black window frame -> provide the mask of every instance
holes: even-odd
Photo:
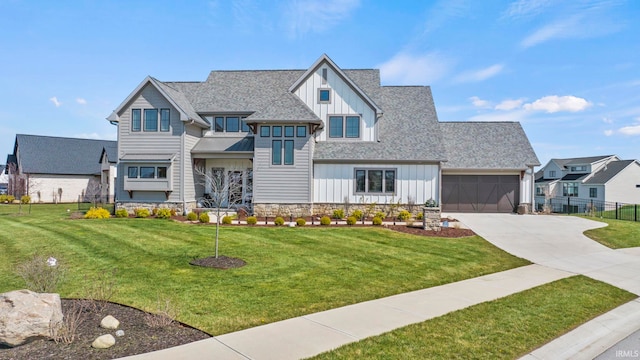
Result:
[[[395,189],[397,188],[397,168],[354,168],[354,189],[356,194],[392,195],[396,193]],[[372,175],[379,172],[380,180],[379,187],[377,183],[372,183]],[[391,174],[391,182],[389,177]]]
[[[214,127],[213,131],[216,132],[225,132],[225,117],[223,116],[215,116],[214,118],[213,127]]]
[[[282,126],[278,125],[279,126],[272,126],[272,137],[282,137]]]
[[[139,178],[144,179],[155,179],[156,171],[156,167],[154,166],[140,166]],[[145,171],[147,172],[145,174],[144,170]]]
[[[295,135],[295,127],[293,126],[284,126],[284,137],[294,137]]]
[[[127,169],[127,177],[131,179],[134,178],[138,178],[139,174],[139,170],[137,166],[128,166]],[[133,177],[132,175],[132,171],[135,173]]]
[[[263,137],[270,137],[271,135],[271,127],[267,125],[261,125],[260,128],[260,136]]]
[[[134,132],[140,132],[142,128],[142,109],[132,109],[131,118],[131,131]]]
[[[277,139],[279,140],[272,140],[272,159],[271,164],[274,165],[282,165],[282,153],[283,147],[282,140]]]
[[[158,116],[159,112],[157,108],[146,108],[143,112],[143,131],[146,132],[158,132]],[[153,125],[153,128],[147,126],[149,125]],[[155,113],[155,116],[150,115]]]
[[[170,131],[170,124],[171,118],[170,109],[166,108],[161,108],[160,111],[160,131],[162,132],[166,132]]]
[[[156,178],[161,179],[166,179],[168,175],[168,167],[166,166],[160,166],[156,167]],[[165,170],[160,170],[163,169]]]
[[[590,188],[589,189],[589,197],[592,198],[597,198],[598,196],[597,192],[598,188],[592,187]]]
[[[295,150],[294,152],[295,147],[294,140],[284,140],[283,153],[283,164],[286,165],[294,165],[294,164]]]
[[[296,137],[305,138],[307,137],[307,126],[297,126],[296,129]],[[302,130],[302,135],[301,133]]]
[[[232,132],[235,133],[240,132],[241,125],[240,124],[240,117],[238,116],[227,116],[229,117],[225,117],[225,127],[224,131],[230,133],[228,132]]]

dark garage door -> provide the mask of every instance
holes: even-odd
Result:
[[[519,199],[519,175],[442,175],[442,210],[452,212],[501,212],[506,213],[515,211],[517,207]]]

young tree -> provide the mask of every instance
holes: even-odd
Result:
[[[243,170],[232,169],[214,168],[209,171],[203,168],[197,168],[196,173],[200,178],[205,188],[205,197],[200,201],[205,208],[215,209],[216,213],[215,230],[215,258],[218,258],[219,230],[219,226],[221,221],[220,217],[222,209],[227,209],[236,208],[242,203],[243,177]]]

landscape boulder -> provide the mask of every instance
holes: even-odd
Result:
[[[18,290],[0,294],[0,344],[12,347],[18,346],[39,338],[46,338],[50,336],[50,326],[58,323],[62,321],[63,317],[61,302],[59,294],[47,293],[36,293],[29,290]]]
[[[104,317],[99,325],[103,328],[108,329],[116,329],[118,328],[120,323],[117,319],[110,315]]]
[[[116,341],[114,337],[110,334],[105,334],[95,339],[91,345],[93,348],[100,349],[106,349],[114,345]]]

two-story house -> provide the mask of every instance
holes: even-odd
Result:
[[[116,196],[118,205],[132,209],[139,206],[167,206],[186,211],[197,206],[197,201],[213,189],[203,178],[231,175],[243,185],[233,196],[252,206],[257,215],[272,215],[278,212],[296,216],[314,213],[319,207],[330,208],[346,203],[358,206],[369,204],[423,204],[431,198],[442,204],[444,210],[512,212],[520,204],[533,204],[534,175],[533,167],[540,164],[519,123],[442,123],[438,121],[430,88],[425,86],[381,86],[379,69],[341,69],[325,54],[306,70],[212,71],[204,82],[163,82],[151,77],[145,78],[107,119],[118,126],[118,177]]]
[[[558,197],[572,197],[587,200],[627,203],[640,203],[640,163],[636,160],[622,160],[614,155],[558,159],[552,159],[541,169],[536,174],[536,194],[539,198],[538,202],[542,202],[541,197],[553,198]]]

